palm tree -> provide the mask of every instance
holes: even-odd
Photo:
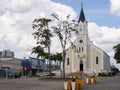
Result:
[[[33,53],[37,54],[37,58],[41,57],[39,56],[44,57],[45,55],[44,51],[42,47],[38,45],[39,46],[34,47],[32,50],[32,55]]]
[[[49,62],[49,67],[50,77],[51,79],[51,65],[50,56],[50,52],[51,38],[53,36],[49,26],[49,24],[51,21],[51,19],[41,18],[40,19],[36,19],[33,21],[32,28],[36,31],[33,33],[34,39],[35,39],[38,41],[36,42],[37,46],[33,48],[33,53],[36,53],[38,57],[41,56],[46,56],[47,54],[48,58]],[[44,51],[44,48],[47,48],[48,53],[46,54]]]
[[[120,44],[118,44],[113,47],[113,48],[115,52],[114,57],[115,60],[116,58],[117,63],[120,63]]]

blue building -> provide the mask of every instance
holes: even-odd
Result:
[[[31,64],[32,74],[35,74],[36,72],[40,72],[44,70],[44,62],[46,62],[42,59],[35,58],[31,57],[29,57],[30,59]]]
[[[29,59],[25,59],[21,61],[21,65],[23,68],[29,70],[27,69],[31,69],[31,61],[30,63]]]
[[[32,68],[31,67],[31,63],[29,59],[23,59],[21,62],[21,71],[22,75],[26,75],[25,76],[29,74],[30,74]]]

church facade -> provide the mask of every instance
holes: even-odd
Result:
[[[101,72],[102,71],[110,71],[110,58],[107,54],[105,51],[104,53],[104,51],[93,44],[92,41],[90,41],[88,34],[88,26],[87,28],[88,23],[85,18],[84,12],[82,7],[80,13],[80,14],[78,22],[78,26],[77,24],[76,28],[78,31],[77,37],[74,42],[75,47],[74,49],[71,45],[68,49],[66,53],[65,68],[65,72],[66,74],[78,72],[82,71],[87,74],[92,73],[93,71],[97,73]]]

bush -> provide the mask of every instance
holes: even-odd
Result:
[[[114,72],[110,72],[109,71],[108,76],[114,76],[116,74]]]
[[[115,74],[119,72],[119,69],[115,67],[110,69],[112,70],[110,71],[113,71]]]
[[[75,76],[72,76],[71,81],[75,82],[76,78]]]
[[[52,76],[55,76],[55,73],[51,73],[51,77]],[[50,76],[50,74],[48,75],[46,76]]]
[[[111,72],[102,72],[97,75],[103,77],[108,77],[113,76],[118,73],[119,73],[119,69],[115,67],[112,67],[111,70]]]
[[[116,74],[113,70],[112,72],[104,73],[103,72],[98,74],[98,76],[103,77],[110,77],[115,75]]]
[[[103,77],[107,77],[109,75],[105,73],[99,73],[98,76]]]

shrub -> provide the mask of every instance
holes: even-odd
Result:
[[[112,71],[112,72],[107,73],[103,73],[103,72],[98,74],[98,76],[103,77],[110,77],[115,75],[116,73]]]
[[[110,71],[113,71],[115,74],[119,72],[119,69],[115,67],[110,69],[112,70]]]
[[[105,73],[99,73],[98,76],[103,77],[107,77],[109,75]]]
[[[52,76],[55,76],[55,73],[51,73],[51,77]],[[46,76],[50,76],[50,74],[48,75]]]
[[[74,77],[73,75],[71,81],[73,81],[73,83],[76,79],[75,75]]]

